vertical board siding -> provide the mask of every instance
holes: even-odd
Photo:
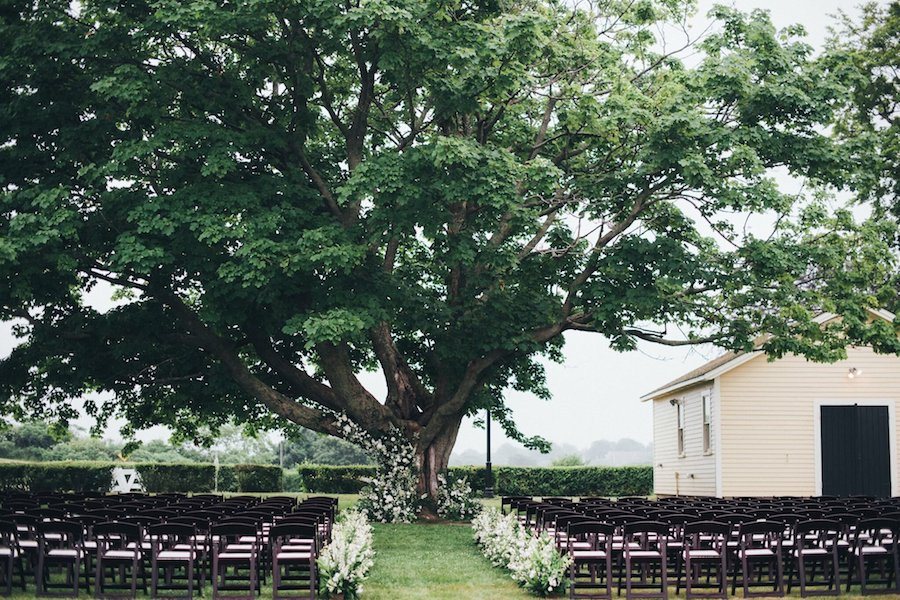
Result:
[[[657,495],[696,495],[713,496],[716,491],[715,457],[713,452],[705,453],[703,447],[703,420],[701,396],[706,393],[712,397],[712,386],[708,384],[653,400],[654,440],[654,490]],[[685,455],[679,457],[677,439],[677,408],[669,403],[673,398],[682,400],[685,404]],[[716,410],[713,404],[713,415],[711,447],[715,449],[716,424],[715,420]]]
[[[802,357],[790,356],[771,362],[761,355],[720,376],[720,414],[722,496],[763,495],[814,495],[816,491],[816,472],[814,408],[817,401],[840,401],[852,404],[854,399],[888,401],[896,406],[900,398],[900,359],[892,355],[878,355],[868,348],[848,348],[848,359],[830,364],[812,363]],[[861,369],[862,375],[851,380],[847,377],[850,367]],[[891,425],[896,432],[897,422]],[[896,479],[900,473],[891,474]]]

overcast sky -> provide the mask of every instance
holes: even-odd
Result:
[[[511,392],[507,400],[525,434],[539,434],[551,440],[585,448],[598,439],[616,440],[626,436],[647,443],[652,439],[651,407],[639,401],[640,396],[721,353],[713,347],[669,348],[643,343],[638,351],[624,354],[611,351],[602,336],[574,332],[566,335],[565,362],[547,365],[548,385],[554,397],[549,403],[521,393]],[[768,9],[778,28],[799,22],[807,28],[809,42],[818,48],[824,43],[832,15],[841,9],[851,12],[859,3],[835,0],[736,0],[722,3],[732,5],[742,10]],[[484,449],[484,431],[466,422],[460,432],[456,450]],[[0,325],[0,357],[7,355],[14,343],[8,326]],[[377,395],[382,396],[385,388],[379,374],[365,374],[362,379]],[[701,0],[695,30],[702,30],[709,21],[704,16],[716,2]],[[158,428],[140,435],[142,439],[165,437],[165,432]],[[496,431],[495,447],[506,440]],[[108,435],[117,436],[113,429]],[[785,181],[787,187],[793,182]]]

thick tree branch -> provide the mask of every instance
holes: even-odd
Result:
[[[651,185],[636,197],[630,212],[613,225],[607,232],[600,235],[593,246],[585,268],[577,275],[568,288],[562,309],[563,317],[570,316],[578,292],[596,271],[599,265],[601,251],[620,235],[629,228],[652,203],[652,196],[667,183],[667,179],[664,179],[655,185]]]
[[[347,407],[340,397],[336,395],[330,387],[320,382],[279,354],[273,345],[268,335],[263,332],[257,327],[250,325],[243,328],[258,355],[265,363],[281,376],[303,397],[335,411],[344,411]]]
[[[391,410],[381,403],[361,384],[354,370],[347,345],[342,343],[321,342],[315,346],[319,359],[319,364],[334,391],[339,395],[346,404],[348,414],[365,429],[375,431],[384,431],[389,425],[400,426],[404,425]]]
[[[622,333],[629,336],[662,345],[676,347],[683,346],[696,345],[715,342],[727,337],[723,335],[711,335],[698,338],[691,338],[683,340],[668,339],[656,334],[634,329],[623,329]],[[572,328],[583,330],[590,330],[580,326]]]
[[[344,221],[344,217],[334,197],[330,188],[319,172],[313,167],[305,153],[300,148],[295,149],[299,161],[304,171],[317,189],[325,202],[328,209],[336,218],[342,222]]]
[[[274,413],[294,423],[313,430],[341,437],[343,433],[332,417],[320,411],[299,403],[272,388],[254,375],[243,362],[230,341],[222,338],[204,323],[200,319],[176,294],[154,289],[154,295],[168,305],[185,328],[196,337],[202,349],[208,352],[221,363],[235,383],[247,394],[261,402]]]
[[[409,420],[414,420],[418,417],[419,403],[428,404],[431,396],[407,363],[394,343],[389,324],[383,321],[371,331],[370,335],[376,355],[382,368],[388,389],[386,404],[398,417]]]
[[[517,353],[516,349],[503,348],[490,351],[480,357],[469,362],[465,371],[453,395],[438,406],[425,428],[420,433],[420,444],[427,445],[440,434],[447,424],[453,422],[465,409],[466,403],[474,392],[483,384],[483,375],[501,360]],[[567,321],[561,321],[550,325],[536,329],[526,334],[527,339],[535,343],[544,343],[560,334],[570,326]]]

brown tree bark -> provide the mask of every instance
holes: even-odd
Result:
[[[454,446],[461,423],[461,417],[448,421],[444,428],[428,442],[419,443],[416,449],[417,462],[419,470],[418,491],[432,500],[436,500],[438,488],[438,476],[446,473],[449,463],[449,459]]]

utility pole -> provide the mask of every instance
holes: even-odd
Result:
[[[486,473],[484,493],[485,498],[494,498],[494,482],[492,470],[491,455],[491,412],[490,408],[487,408],[486,413],[486,461],[485,465],[486,469]]]

